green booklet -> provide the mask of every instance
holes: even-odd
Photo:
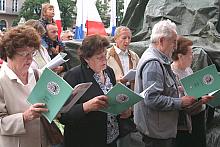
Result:
[[[100,110],[107,113],[111,113],[112,114],[117,115],[126,110],[130,107],[134,105],[136,103],[144,99],[144,97],[146,93],[155,83],[154,83],[146,89],[140,94],[138,94],[134,92],[130,89],[128,88],[124,85],[120,83],[118,83],[105,95],[108,96],[108,108]]]
[[[45,113],[43,113],[43,116],[51,123],[56,116],[61,109],[62,111],[63,112],[67,112],[76,102],[84,93],[91,85],[91,83],[82,83],[74,87],[74,89],[64,80],[59,76],[51,70],[47,68],[46,67],[37,83],[33,89],[27,100],[29,104],[41,103],[45,103],[49,111]],[[63,108],[63,106],[69,98],[69,102]],[[70,97],[71,93],[73,95]]]
[[[206,95],[216,90],[220,89],[220,77],[217,70],[215,65],[213,64],[200,70],[191,75],[184,78],[180,80],[181,83],[185,91],[185,94],[191,96],[195,96],[193,97],[199,98],[202,96]]]
[[[213,92],[208,95],[213,96],[214,96],[214,98],[210,100],[207,104],[212,107],[214,107],[212,108],[220,106],[220,90],[217,90]]]

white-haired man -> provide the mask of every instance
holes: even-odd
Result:
[[[67,31],[63,31],[61,34],[61,39],[62,41],[66,41],[73,40],[73,33],[69,30],[65,30]]]
[[[134,107],[134,120],[137,126],[138,130],[142,133],[144,142],[146,147],[175,147],[175,139],[177,131],[177,127],[178,117],[179,110],[190,105],[195,102],[194,97],[188,96],[179,97],[177,83],[174,75],[171,69],[170,62],[171,64],[171,56],[173,52],[176,47],[177,39],[176,24],[168,20],[163,20],[154,25],[151,36],[151,43],[149,47],[143,54],[138,64],[135,82],[135,91],[139,93],[155,82],[156,83],[149,91],[145,96],[144,100],[138,103]]]

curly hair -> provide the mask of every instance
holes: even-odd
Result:
[[[110,43],[109,42],[106,37],[98,35],[91,35],[89,36],[88,36],[83,40],[82,45],[80,48],[80,57],[83,58],[90,58],[94,55],[100,53],[104,51],[106,47],[108,47]]]
[[[45,29],[43,24],[39,21],[37,20],[31,19],[27,21],[27,23],[26,21],[24,25],[30,26],[36,29],[36,31],[42,35],[44,35],[46,33],[46,29]]]
[[[6,32],[2,38],[1,42],[0,43],[0,47],[4,53],[4,57],[5,56],[11,59],[20,48],[31,47],[36,48],[34,49],[38,50],[40,46],[40,37],[36,30],[32,27],[22,25],[24,26],[20,26],[14,27],[10,29]]]

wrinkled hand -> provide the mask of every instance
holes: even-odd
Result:
[[[56,46],[56,48],[51,48],[52,53],[56,55],[59,54],[59,46]]]
[[[83,106],[84,112],[86,112],[97,111],[103,108],[106,108],[108,105],[107,101],[108,97],[104,95],[100,95],[100,96],[95,97],[92,99],[84,103],[83,102]]]
[[[64,67],[62,66],[58,66],[52,69],[52,70],[58,73],[61,73],[64,69]]]
[[[210,100],[214,98],[215,97],[211,96],[205,95],[206,96],[202,96],[201,99],[202,103],[205,104]]]
[[[182,99],[181,107],[182,106],[184,108],[189,106],[196,102],[195,97],[191,96],[184,96],[180,98]]]
[[[120,114],[120,118],[125,119],[130,117],[132,113],[132,109],[130,108],[124,111]]]
[[[125,84],[129,81],[126,79],[122,79],[124,78],[120,77],[119,80],[122,84]]]
[[[42,112],[47,112],[48,110],[49,109],[45,108],[44,109],[45,105],[44,103],[37,103],[35,104],[34,104],[27,109],[23,114],[23,118],[25,122],[31,121],[35,119],[40,117]]]

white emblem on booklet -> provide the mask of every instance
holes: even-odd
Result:
[[[204,75],[203,79],[203,83],[207,85],[211,85],[213,83],[214,79],[212,75],[210,74],[206,74],[208,75]]]
[[[60,88],[58,84],[54,82],[48,82],[47,87],[48,91],[53,95],[58,95],[60,91]]]
[[[127,95],[123,94],[118,94],[116,97],[116,101],[120,103],[123,103],[128,101],[129,99],[129,97]]]

